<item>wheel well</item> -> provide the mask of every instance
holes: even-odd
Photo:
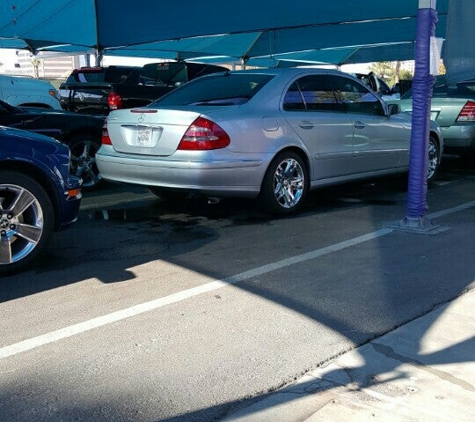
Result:
[[[437,146],[439,150],[439,159],[442,155],[443,151],[441,151],[441,140],[437,132],[433,131],[430,131],[430,136],[434,138],[437,143]]]
[[[297,147],[288,147],[279,151],[278,154],[282,153],[283,152],[289,152],[289,151],[293,152],[297,154],[301,157],[304,162],[310,175],[310,163],[308,157],[303,150]]]
[[[308,172],[310,178],[310,165],[309,160],[307,156],[303,150],[297,147],[294,147],[290,146],[292,147],[287,147],[277,152],[269,163],[268,168],[270,164],[275,157],[279,154],[280,154],[284,152],[293,152],[299,155],[302,160],[303,160]],[[264,183],[264,178],[261,184],[261,193],[262,191],[262,183]],[[267,168],[266,171],[268,170]]]
[[[58,194],[51,180],[44,172],[40,170],[36,167],[28,163],[19,161],[2,161],[1,166],[2,170],[9,170],[13,171],[20,172],[31,177],[43,187],[47,193],[53,205],[53,209],[56,209],[60,202],[59,201]],[[55,230],[59,228],[59,216],[56,212],[54,216],[55,226]]]

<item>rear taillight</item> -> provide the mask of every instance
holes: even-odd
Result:
[[[179,150],[210,150],[224,148],[230,144],[230,139],[227,133],[217,124],[203,117],[198,117],[188,128],[186,132],[182,138],[178,147]]]
[[[112,145],[111,140],[108,133],[107,122],[108,121],[105,121],[103,126],[101,140],[102,140],[102,144],[107,145]]]
[[[455,121],[460,122],[475,121],[475,102],[471,101],[468,101],[465,105],[460,113]]]
[[[112,110],[116,110],[122,108],[123,104],[121,96],[116,93],[112,92],[110,92],[108,96],[108,104],[110,109]]]

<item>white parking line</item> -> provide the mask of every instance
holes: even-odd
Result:
[[[241,273],[222,280],[217,280],[161,298],[150,301],[99,317],[95,318],[57,330],[7,346],[0,348],[0,359],[15,355],[30,350],[76,335],[128,318],[200,295],[206,293],[286,267],[320,257],[391,233],[393,229],[385,228],[355,238],[332,245],[303,254],[288,258]],[[434,213],[427,217],[431,218],[438,217],[469,208],[475,206],[475,201],[473,201],[453,208]]]

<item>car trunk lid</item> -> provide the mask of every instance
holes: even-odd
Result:
[[[181,140],[189,127],[200,115],[200,113],[188,110],[170,109],[165,110],[148,108],[134,109],[118,110],[111,113],[107,120],[107,126],[108,132],[112,145],[116,151],[125,153],[160,156],[168,156],[172,154],[176,151]]]

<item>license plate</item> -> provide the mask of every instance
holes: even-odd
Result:
[[[152,128],[140,127],[137,129],[136,146],[145,147],[151,147],[152,145]]]

